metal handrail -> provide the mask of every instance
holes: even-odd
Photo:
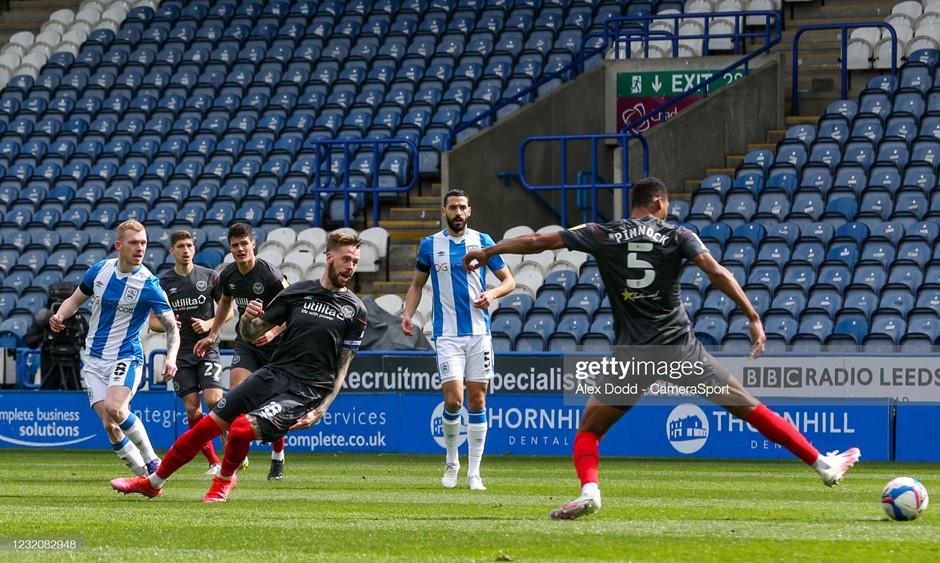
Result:
[[[381,139],[316,139],[309,142],[314,149],[315,168],[308,192],[314,195],[336,193],[343,194],[344,202],[344,226],[349,227],[351,222],[350,213],[351,195],[358,193],[372,193],[373,226],[379,226],[380,218],[380,204],[378,196],[380,192],[408,192],[417,184],[419,176],[419,153],[417,145],[409,139],[403,138]],[[407,184],[403,186],[379,186],[379,171],[381,149],[381,145],[402,145],[409,151],[411,176]],[[349,179],[351,161],[350,156],[363,146],[370,146],[372,150],[373,167],[371,177],[371,182],[366,185],[351,185]],[[334,147],[340,147],[344,155],[343,171],[343,181],[341,185],[331,186],[330,177],[323,174],[323,164],[329,162],[331,152]],[[314,210],[317,217],[322,216],[320,197],[314,197]]]
[[[608,140],[615,140],[623,149],[621,157],[624,172],[629,169],[629,158],[628,143],[634,139],[638,140],[643,148],[643,176],[648,175],[649,164],[648,145],[646,139],[640,134],[625,132],[611,134],[594,134],[538,136],[526,138],[519,147],[519,162],[520,168],[519,181],[529,191],[561,191],[561,203],[560,220],[563,227],[569,226],[567,215],[567,196],[569,191],[591,190],[591,221],[596,221],[599,215],[598,206],[598,189],[624,189],[623,210],[625,216],[627,211],[627,193],[631,185],[627,182],[618,183],[608,182],[599,182],[600,176],[598,169],[599,146],[603,145],[606,149]],[[535,185],[526,178],[524,162],[526,149],[530,144],[543,142],[560,142],[561,184]],[[588,184],[582,184],[577,180],[573,183],[568,183],[568,143],[575,141],[591,141],[591,167],[589,171],[592,181]],[[579,172],[579,181],[582,176]]]
[[[896,31],[890,23],[882,22],[866,22],[846,24],[818,24],[804,26],[797,30],[793,38],[792,71],[791,113],[795,116],[799,115],[799,106],[798,83],[799,70],[798,57],[799,41],[803,33],[811,31],[840,29],[841,33],[841,99],[847,99],[848,95],[847,89],[848,79],[847,56],[847,47],[849,39],[847,32],[849,29],[866,28],[883,28],[888,30],[892,38],[892,45],[891,72],[892,76],[897,76],[898,39]]]

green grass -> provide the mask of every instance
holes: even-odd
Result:
[[[546,520],[547,511],[577,495],[576,477],[568,459],[488,456],[483,463],[488,492],[440,489],[441,456],[288,453],[284,482],[266,482],[267,454],[255,454],[228,504],[204,505],[200,501],[208,486],[201,457],[175,475],[167,485],[165,497],[151,500],[110,491],[108,479],[126,475],[126,470],[111,452],[2,450],[0,457],[0,536],[8,546],[10,538],[80,538],[84,546],[78,551],[0,552],[0,561],[42,560],[175,561],[184,560],[257,561],[329,560],[540,561],[574,560],[691,561],[921,561],[940,560],[940,517],[930,512],[916,522],[890,522],[879,507],[880,490],[889,479],[903,474],[921,479],[928,488],[940,481],[940,465],[861,462],[838,488],[826,489],[813,471],[797,461],[719,461],[604,458],[601,465],[603,511],[578,521],[556,522]]]

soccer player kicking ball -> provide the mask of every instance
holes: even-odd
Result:
[[[246,223],[235,223],[229,228],[227,236],[234,262],[225,267],[219,274],[219,284],[222,289],[222,296],[208,334],[196,343],[194,349],[196,356],[203,357],[218,345],[218,337],[227,320],[232,316],[233,307],[237,306],[240,314],[244,314],[247,304],[253,300],[260,299],[263,307],[267,307],[279,292],[290,285],[286,277],[275,265],[256,257],[255,250],[257,242],[252,227]],[[245,340],[240,330],[237,332],[230,372],[230,389],[234,389],[259,368],[269,363],[280,341],[278,335],[283,327],[274,327],[268,331],[260,333],[255,339]],[[284,476],[284,440],[272,441],[271,465],[268,476],[268,480],[281,480]],[[223,433],[222,439],[223,445],[227,437]]]
[[[482,272],[471,272],[463,268],[463,256],[470,250],[493,245],[493,239],[488,235],[466,227],[471,214],[469,198],[463,190],[450,190],[445,194],[442,212],[448,228],[422,240],[419,247],[413,281],[407,292],[402,328],[405,335],[414,336],[412,317],[420,301],[424,285],[431,278],[434,291],[433,334],[436,342],[438,366],[444,397],[443,430],[446,453],[442,487],[450,489],[457,487],[459,466],[458,445],[464,394],[464,377],[467,379],[468,435],[468,462],[467,485],[470,490],[487,490],[479,473],[488,427],[485,402],[488,383],[493,375],[493,356],[488,309],[492,301],[513,291],[515,283],[508,267],[497,256],[490,264],[490,269],[501,283],[496,287],[487,291]]]
[[[532,234],[502,241],[494,246],[468,253],[464,260],[468,269],[481,267],[495,254],[523,254],[563,248],[584,251],[595,256],[613,310],[616,339],[615,356],[626,360],[636,356],[674,362],[681,361],[704,366],[702,373],[675,381],[677,385],[694,386],[703,382],[717,390],[706,397],[754,427],[769,440],[786,448],[817,471],[827,486],[838,484],[845,473],[860,458],[860,451],[853,447],[842,453],[820,454],[793,425],[763,405],[708,353],[694,335],[691,323],[680,301],[679,275],[685,260],[691,260],[707,274],[711,283],[732,299],[747,315],[753,345],[750,354],[751,359],[762,356],[766,339],[760,317],[733,276],[714,259],[697,235],[687,229],[665,223],[669,206],[667,188],[659,179],[645,178],[631,189],[631,217],[603,224],[590,223],[550,234]],[[550,512],[550,519],[571,519],[597,512],[602,505],[598,486],[599,442],[607,432],[631,407],[643,390],[660,377],[653,375],[636,379],[638,393],[613,395],[593,394],[588,400],[573,447],[574,464],[582,484],[581,495],[573,501]]]
[[[252,440],[272,441],[283,438],[288,431],[310,427],[322,418],[341,388],[353,356],[360,346],[367,324],[365,306],[347,287],[357,267],[360,257],[360,240],[345,233],[332,233],[327,242],[327,268],[320,280],[302,281],[280,292],[265,311],[259,300],[249,302],[241,318],[240,329],[245,340],[250,341],[275,326],[286,323],[283,339],[269,364],[259,369],[215,405],[212,412],[177,440],[153,475],[111,480],[110,485],[119,492],[141,494],[151,498],[163,495],[162,487],[172,474],[195,457],[203,445],[228,430],[229,436],[221,469],[202,502],[226,502],[237,482],[236,471],[246,457]]]

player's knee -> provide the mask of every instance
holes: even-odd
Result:
[[[467,401],[467,406],[469,410],[478,410],[485,409],[486,405],[485,394],[481,395],[472,395],[468,396]]]
[[[107,414],[111,421],[115,422],[115,426],[126,419],[129,413],[126,407],[120,402],[112,402],[106,400],[104,407]]]
[[[230,440],[234,439],[240,441],[247,441],[249,442],[258,438],[255,429],[246,416],[242,415],[237,418],[232,424],[229,429],[229,438]]]

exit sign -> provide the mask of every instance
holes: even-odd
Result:
[[[693,89],[717,75],[717,79],[708,85],[707,90],[710,95],[726,84],[743,77],[746,73],[743,69],[721,74],[721,70],[685,70],[679,71],[635,72],[617,73],[617,130],[619,131],[657,107]],[[635,132],[644,132],[654,125],[673,116],[681,109],[703,98],[704,91],[697,91],[667,110],[665,116],[655,116],[631,131]]]

